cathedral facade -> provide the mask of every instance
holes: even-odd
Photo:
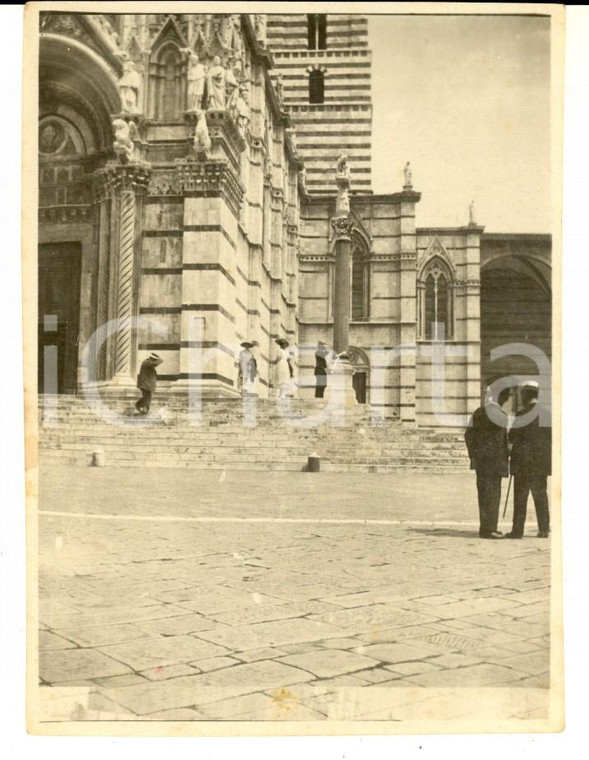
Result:
[[[336,210],[335,165],[343,152],[350,166],[349,217],[352,223],[351,248],[350,348],[357,399],[381,415],[423,425],[440,425],[440,410],[450,424],[479,404],[482,387],[497,375],[538,373],[534,358],[511,355],[493,361],[490,350],[506,343],[525,342],[550,357],[550,236],[487,234],[470,209],[462,228],[423,227],[410,164],[405,165],[404,184],[386,194],[372,193],[370,172],[372,111],[367,20],[359,15],[91,14],[42,12],[40,17],[39,120],[39,392],[79,393],[86,382],[114,391],[132,386],[141,361],[154,350],[163,358],[160,377],[170,393],[197,386],[206,398],[238,396],[236,362],[242,341],[256,342],[259,396],[265,398],[276,394],[279,337],[288,340],[293,350],[298,396],[314,396],[314,352],[319,340],[332,344],[335,277],[335,240],[331,221]],[[58,373],[47,371],[53,351]]]

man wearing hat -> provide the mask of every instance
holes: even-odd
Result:
[[[251,349],[256,345],[251,341],[243,341],[241,344],[242,350],[239,355],[238,360],[238,387],[241,391],[243,396],[254,394],[255,384],[255,380],[257,376],[257,363]]]
[[[535,507],[538,526],[538,537],[548,538],[550,527],[549,509],[547,489],[547,478],[551,473],[551,426],[545,424],[546,413],[538,405],[539,386],[537,382],[529,381],[520,386],[521,398],[523,407],[516,415],[514,424],[509,434],[509,439],[512,445],[510,465],[514,480],[514,510],[512,530],[505,537],[512,539],[522,539],[524,532],[528,497],[531,490]],[[522,426],[517,425],[517,419],[531,413],[534,415],[532,421]]]
[[[329,350],[325,342],[319,340],[315,356],[315,364],[314,373],[316,381],[315,394],[315,398],[323,398],[325,389],[327,384],[327,358],[329,355]]]
[[[137,401],[135,405],[137,409],[141,414],[146,415],[149,411],[153,394],[156,390],[157,376],[156,367],[160,365],[163,361],[157,353],[151,353],[142,363],[137,379],[137,387],[142,391],[142,397]]]
[[[501,495],[501,480],[508,475],[509,450],[507,430],[508,418],[502,407],[509,398],[510,392],[509,388],[503,389],[496,397],[491,387],[488,387],[484,405],[476,410],[472,416],[465,434],[465,440],[471,462],[471,469],[476,470],[476,479],[480,522],[479,529],[479,536],[484,539],[502,539],[502,533],[497,530]]]

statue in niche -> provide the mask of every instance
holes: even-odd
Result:
[[[226,99],[226,108],[233,114],[235,114],[236,102],[239,95],[239,84],[236,76],[234,67],[229,65],[226,71],[225,77]],[[231,58],[229,62],[230,64],[234,63],[236,59]]]
[[[226,71],[221,64],[221,60],[219,56],[215,56],[207,74],[207,110],[223,110],[225,107],[225,100],[226,94],[225,89]]]
[[[123,108],[123,112],[134,114],[139,112],[139,100],[142,83],[141,75],[136,71],[135,63],[131,60],[124,61],[124,69],[123,74],[119,82],[119,87]]]
[[[205,67],[201,62],[197,54],[188,48],[183,48],[182,51],[188,53],[187,82],[187,96],[186,101],[187,107],[187,111],[201,111],[207,73]]]
[[[233,114],[239,133],[245,138],[249,130],[250,119],[249,94],[248,86],[246,82],[242,82],[239,86]]]
[[[475,205],[474,200],[472,200],[469,205],[469,224],[472,225],[476,225],[475,214]]]
[[[193,143],[193,146],[196,153],[208,158],[211,146],[211,140],[206,119],[206,112],[202,110],[198,112]]]
[[[346,154],[342,154],[337,162],[336,169],[336,174],[340,177],[350,178],[350,171],[348,162],[348,158]]]
[[[404,187],[412,187],[412,172],[409,161],[407,161],[404,168]]]
[[[113,150],[122,162],[125,163],[132,161],[135,156],[135,141],[139,141],[139,133],[134,121],[131,120],[127,122],[123,119],[114,119],[112,123],[114,134]]]

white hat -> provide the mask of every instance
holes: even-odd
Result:
[[[160,357],[157,353],[153,352],[149,355],[150,360],[151,359],[158,360],[160,359]]]
[[[535,381],[524,381],[520,384],[520,388],[523,390],[534,390],[538,391],[539,389],[539,383]]]

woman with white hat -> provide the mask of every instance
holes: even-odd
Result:
[[[277,398],[282,399],[292,394],[292,381],[294,374],[289,348],[289,343],[283,338],[279,338],[274,341],[279,347],[279,354],[277,364],[276,382],[277,392]]]

